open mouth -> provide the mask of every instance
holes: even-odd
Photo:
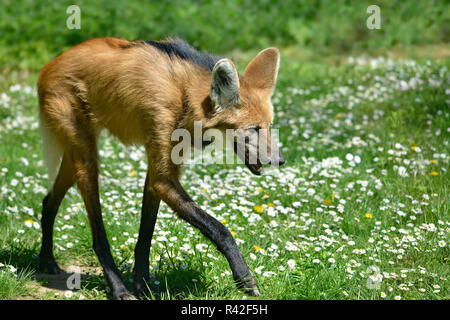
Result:
[[[258,160],[257,163],[258,164],[250,164],[246,162],[245,163],[246,165],[253,174],[258,175],[258,176],[262,174],[263,170],[263,169]]]
[[[262,165],[259,159],[256,159],[256,163],[250,163],[249,158],[249,152],[248,148],[245,148],[243,160],[240,152],[238,152],[238,146],[236,142],[234,144],[234,150],[235,152],[238,156],[245,164],[252,173],[259,176],[262,174],[263,170]]]

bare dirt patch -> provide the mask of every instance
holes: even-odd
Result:
[[[40,300],[63,299],[65,298],[65,293],[70,290],[68,286],[69,277],[73,276],[74,273],[63,271],[62,273],[54,275],[39,273],[35,273],[32,277],[33,281],[28,283],[27,285],[31,290],[30,295],[19,298],[22,300]],[[84,266],[80,268],[80,279],[82,284],[84,280],[94,276],[102,276],[102,269],[99,267],[88,267]],[[70,291],[76,292],[78,290],[74,289]],[[67,271],[67,268],[63,269]]]

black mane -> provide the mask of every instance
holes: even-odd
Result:
[[[194,63],[202,67],[212,71],[216,63],[220,58],[205,52],[200,52],[196,50],[185,41],[181,39],[177,38],[163,41],[143,41],[145,44],[150,45],[164,52],[168,55],[177,57]]]

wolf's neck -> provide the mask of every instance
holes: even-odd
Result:
[[[194,72],[188,75],[185,83],[183,101],[183,110],[184,114],[182,122],[180,125],[184,128],[188,129],[193,127],[194,121],[200,121],[205,122],[212,116],[213,108],[209,93],[210,95],[211,72],[206,70],[195,70],[198,72]]]

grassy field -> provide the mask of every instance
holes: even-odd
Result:
[[[244,166],[210,165],[186,166],[182,182],[194,199],[230,229],[261,288],[261,299],[450,299],[449,270],[450,244],[449,171],[450,100],[449,47],[444,45],[428,51],[422,47],[411,47],[407,52],[381,51],[374,56],[362,55],[309,56],[296,47],[282,49],[282,60],[277,88],[273,99],[283,152],[288,163],[280,169],[270,169],[261,177],[253,176]],[[40,221],[41,202],[46,193],[47,177],[43,165],[38,132],[35,82],[37,73],[8,71],[0,85],[0,299],[107,299],[108,289],[91,246],[91,236],[83,203],[76,189],[72,188],[62,204],[55,225],[55,257],[64,268],[74,265],[81,268],[83,275],[80,290],[67,291],[62,280],[42,277],[37,271],[41,232]],[[151,251],[151,288],[156,299],[246,299],[243,293],[236,290],[227,262],[200,233],[179,219],[164,203],[160,210]],[[104,219],[113,254],[130,289],[134,247],[137,237],[146,164],[142,147],[124,147],[106,134],[101,136],[101,197]],[[243,51],[231,55],[241,70],[255,52]]]
[[[121,1],[99,0],[39,0],[2,0],[0,7],[0,66],[26,68],[38,71],[44,63],[64,49],[94,37],[105,36],[117,36],[132,40],[136,39],[153,40],[175,35],[183,38],[200,49],[220,53],[229,52],[236,49],[247,50],[275,45],[285,47],[293,45],[314,49],[316,53],[328,49],[338,52],[346,52],[351,49],[369,49],[390,48],[396,45],[419,45],[450,42],[450,11],[446,1],[436,0],[417,1],[409,0],[368,0],[350,1],[322,0],[318,1],[300,0],[275,1],[271,0],[191,0],[151,1],[133,0]],[[367,9],[371,5],[379,5],[381,17],[381,29],[371,30],[366,27]],[[66,21],[70,15],[65,10],[72,4],[78,5],[81,12],[81,25],[79,30],[66,28]]]

